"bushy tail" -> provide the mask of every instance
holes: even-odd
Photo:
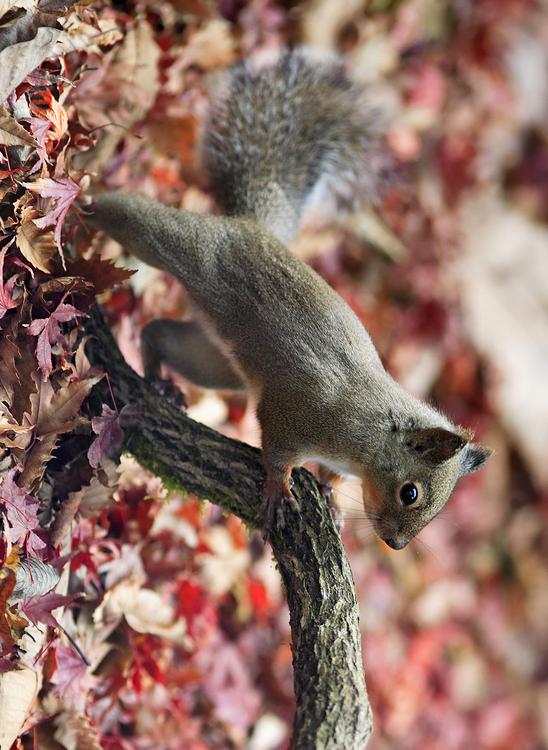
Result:
[[[203,139],[204,162],[218,197],[228,215],[250,215],[282,240],[288,240],[297,230],[304,205],[318,189],[325,189],[342,198],[365,194],[374,195],[379,179],[379,116],[364,99],[363,92],[346,78],[339,60],[319,60],[304,51],[285,52],[274,65],[257,70],[249,63],[242,63],[232,68],[227,90],[213,104]]]

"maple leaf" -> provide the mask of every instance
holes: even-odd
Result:
[[[46,143],[51,126],[51,122],[47,119],[40,117],[23,118],[23,120],[29,123],[33,135],[38,145],[35,151],[38,156],[38,160],[28,173],[30,175],[38,171],[46,164],[50,163],[46,148]]]
[[[124,435],[119,422],[119,414],[107,405],[103,403],[101,416],[92,418],[92,427],[93,431],[97,436],[90,446],[87,455],[90,465],[94,468],[98,468],[101,460],[104,455],[110,455],[119,449],[122,443]]]
[[[41,178],[31,183],[22,183],[25,187],[45,198],[50,198],[54,200],[55,205],[43,218],[33,220],[37,227],[43,229],[49,226],[55,226],[54,236],[64,267],[65,263],[61,242],[61,232],[67,213],[81,191],[80,186],[67,176],[62,178]]]
[[[18,303],[18,300],[14,298],[13,293],[14,286],[17,280],[17,274],[11,276],[4,284],[3,274],[4,260],[8,247],[5,247],[0,253],[0,319],[4,316],[8,310],[17,307]]]
[[[38,499],[29,494],[15,483],[14,476],[18,469],[14,467],[8,471],[0,488],[0,501],[3,505],[3,511],[9,526],[5,529],[9,542],[14,543],[20,543],[28,550],[38,554],[46,546],[36,531],[39,526],[37,515],[40,504]]]
[[[36,625],[40,622],[53,627],[61,627],[53,614],[53,610],[57,608],[66,606],[73,602],[78,596],[77,594],[67,596],[58,594],[54,591],[50,591],[44,595],[30,597],[19,604],[19,608],[32,623]]]
[[[43,379],[47,380],[52,370],[52,359],[51,346],[55,344],[63,341],[63,335],[60,328],[60,324],[74,319],[84,314],[78,310],[74,306],[63,303],[64,296],[56,309],[51,313],[49,317],[36,319],[32,322],[27,330],[28,335],[38,336],[36,347],[36,355],[40,369],[43,375]]]
[[[61,695],[65,704],[71,706],[83,705],[88,691],[95,683],[95,679],[90,675],[86,664],[73,648],[58,644],[56,652],[57,669],[49,680],[55,686],[57,694]]]
[[[81,276],[94,285],[95,296],[122,283],[131,277],[136,271],[123,268],[116,265],[110,259],[102,259],[98,255],[94,255],[89,259],[79,258],[69,265],[69,269],[70,273],[76,276]]]
[[[29,117],[24,120],[30,124],[32,134],[41,148],[45,148],[48,131],[51,126],[51,122],[47,119],[39,117]]]

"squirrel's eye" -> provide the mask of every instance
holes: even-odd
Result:
[[[406,507],[411,506],[419,502],[423,496],[423,489],[421,484],[417,482],[405,482],[399,487],[398,496],[401,503]]]

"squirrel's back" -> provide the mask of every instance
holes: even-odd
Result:
[[[231,68],[227,90],[214,101],[206,127],[203,142],[204,162],[218,198],[228,215],[251,216],[282,240],[288,240],[297,230],[304,206],[316,191],[325,188],[332,194],[346,198],[361,194],[374,195],[378,179],[378,115],[364,100],[361,90],[346,77],[341,63],[337,58],[323,59],[302,50],[285,52],[275,63],[265,66],[255,66],[251,63],[242,63]]]

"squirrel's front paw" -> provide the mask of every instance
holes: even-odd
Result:
[[[269,477],[266,481],[264,493],[263,510],[264,526],[267,533],[275,528],[283,529],[285,525],[284,513],[287,507],[294,513],[300,513],[300,508],[299,504],[290,489],[293,485],[293,481],[290,477],[286,480],[279,480]]]
[[[150,384],[161,396],[165,398],[171,403],[178,408],[186,409],[188,405],[184,394],[175,384],[171,379],[165,379],[158,377],[147,379]]]

